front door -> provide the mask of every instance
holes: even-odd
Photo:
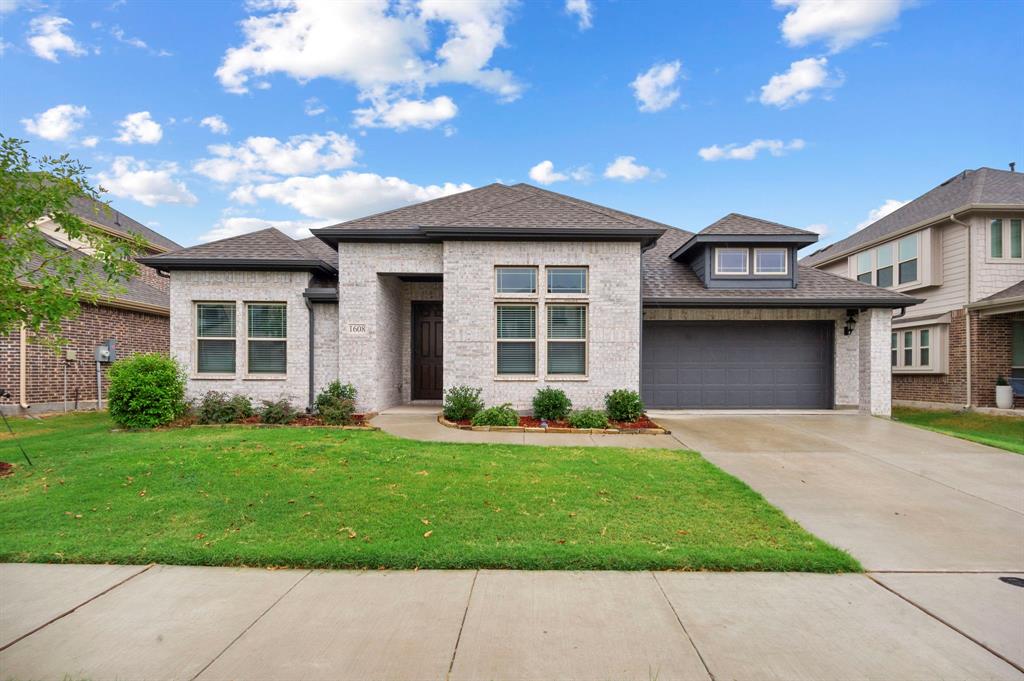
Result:
[[[443,335],[443,304],[439,302],[412,302],[412,322],[413,326],[412,341],[412,400],[438,400],[442,399]]]

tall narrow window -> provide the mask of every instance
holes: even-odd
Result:
[[[537,267],[496,267],[495,271],[496,275],[496,293],[533,294],[537,292]]]
[[[914,234],[900,239],[897,245],[898,251],[898,260],[899,284],[904,284],[917,281],[918,277],[918,255],[920,239],[918,234]]]
[[[196,373],[226,374],[235,372],[235,305],[231,303],[196,303],[197,355]]]
[[[588,269],[584,267],[547,267],[547,292],[553,294],[580,294],[587,293],[588,287]]]
[[[930,367],[930,331],[927,329],[923,329],[919,331],[919,363],[921,367]]]
[[[888,244],[878,248],[876,251],[877,264],[876,279],[876,285],[880,287],[887,288],[893,286],[893,244]]]
[[[496,310],[496,327],[497,351],[496,372],[500,375],[532,375],[536,373],[536,305],[497,305]]]
[[[1011,377],[1016,378],[1024,379],[1024,321],[1014,321],[1012,324],[1012,344],[1011,367]]]
[[[913,358],[913,341],[914,331],[905,331],[903,334],[903,344],[904,366],[911,367],[914,365]]]
[[[286,305],[275,303],[250,303],[248,307],[248,374],[285,374],[287,367],[287,332]]]
[[[872,269],[872,251],[865,251],[857,255],[857,280],[862,283],[873,284]]]
[[[1009,221],[1010,243],[1010,258],[1022,258],[1022,220],[1018,219],[1013,219]]]
[[[993,219],[990,224],[990,254],[992,258],[1003,258],[1003,221],[1000,219]]]
[[[741,275],[745,275],[749,273],[748,256],[748,250],[745,248],[716,248],[715,273],[721,275],[737,274]]]
[[[891,336],[891,364],[894,368],[898,365],[898,333],[892,331]]]
[[[788,250],[783,248],[755,248],[754,269],[755,274],[768,274],[785,275],[788,270],[787,262],[788,258]]]
[[[585,375],[586,369],[587,307],[582,305],[548,305],[547,310],[547,370],[548,374],[573,375]]]

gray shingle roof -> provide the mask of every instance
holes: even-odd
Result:
[[[816,234],[806,230],[790,227],[777,223],[735,213],[730,213],[701,231],[700,235],[805,235],[810,237],[817,238]]]
[[[643,296],[645,303],[669,303],[673,301],[688,301],[692,304],[709,305],[717,304],[744,305],[819,305],[824,306],[850,304],[861,306],[898,307],[914,304],[918,300],[909,296],[868,285],[811,268],[801,267],[797,287],[790,289],[707,289],[689,265],[671,259],[670,255],[693,236],[690,232],[674,229],[667,231],[652,249],[645,252],[643,258]]]
[[[152,244],[169,251],[177,250],[183,247],[130,217],[106,205],[85,197],[73,197],[71,201],[71,211],[80,217],[94,222],[114,231],[121,232],[136,233]]]
[[[241,261],[254,265],[269,266],[275,264],[300,268],[336,270],[337,254],[327,245],[312,237],[296,241],[272,226],[264,229],[159,255],[138,259],[144,264],[163,269],[193,265],[222,263],[226,266]]]
[[[1021,281],[1002,290],[978,301],[978,303],[996,302],[1002,300],[1020,297],[1024,297],[1024,280]]]
[[[1024,207],[1024,174],[983,167],[973,170],[965,170],[893,212],[848,237],[802,259],[801,264],[809,266],[855,251],[861,246],[908,227],[943,217],[969,206],[982,205],[1011,206]]]

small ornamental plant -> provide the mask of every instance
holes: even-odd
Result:
[[[109,371],[108,405],[111,418],[118,424],[127,428],[150,428],[167,424],[185,414],[187,410],[184,375],[179,366],[173,359],[160,354],[137,354],[112,364]]]
[[[519,425],[519,417],[518,412],[508,403],[502,405],[491,407],[479,412],[473,417],[471,422],[473,426],[503,426],[510,427]]]
[[[450,421],[470,420],[484,409],[484,403],[480,396],[482,389],[463,385],[449,387],[444,393],[444,399],[442,411],[444,417]]]
[[[608,428],[609,424],[607,415],[603,411],[589,408],[571,412],[568,417],[569,423],[572,428],[587,429],[603,429]]]
[[[355,400],[357,392],[354,386],[350,384],[342,384],[338,381],[333,381],[320,392],[316,398],[314,403],[317,413],[325,425],[351,425],[355,411]]]
[[[250,399],[243,395],[231,395],[215,391],[209,391],[201,399],[195,409],[196,421],[200,424],[226,424],[236,422],[254,415],[254,410]]]
[[[643,415],[644,406],[639,395],[635,390],[619,389],[608,393],[605,397],[605,401],[608,418],[613,421],[624,422],[632,422],[637,420]]]
[[[566,419],[572,408],[572,403],[563,390],[555,388],[540,388],[536,393],[532,402],[534,417],[551,421],[562,421]]]
[[[286,400],[280,400],[274,401],[264,400],[259,413],[262,423],[280,425],[288,424],[295,420],[298,415],[297,410]]]

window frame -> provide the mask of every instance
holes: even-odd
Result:
[[[895,266],[894,271],[896,287],[903,287],[921,283],[922,257],[922,243],[923,241],[921,232],[915,232],[904,236],[894,241],[895,247]],[[915,276],[913,280],[903,281],[901,269],[902,265],[912,261],[915,263]],[[901,252],[901,244],[910,240],[913,240],[915,244],[914,256],[909,258],[903,258]]]
[[[538,375],[538,361],[539,363],[537,314],[538,302],[495,302],[494,307],[494,321],[493,325],[494,349],[494,374],[497,379],[505,380],[528,379],[536,379]],[[532,338],[501,338],[499,331],[499,309],[505,307],[532,308],[534,312],[533,319],[533,333]],[[532,344],[534,349],[533,369],[532,373],[501,373],[499,362],[499,348],[502,343],[507,344],[515,343],[526,344]]]
[[[855,280],[869,285],[874,285],[875,277],[875,249],[871,249],[855,254]],[[861,262],[862,256],[866,256],[868,261],[867,265],[867,269],[863,269]],[[869,276],[867,282],[861,279],[866,274]]]
[[[890,360],[894,352],[897,356],[898,363],[891,365],[893,373],[945,373],[944,368],[945,364],[941,354],[944,350],[944,337],[942,325],[921,325],[923,326],[894,328],[892,332],[892,337],[897,337],[895,346],[890,341]],[[921,357],[923,349],[928,356],[928,363],[922,363]],[[927,334],[927,341],[922,343],[922,332]],[[908,364],[906,358],[909,351],[911,360]],[[910,346],[905,342],[909,334]]]
[[[986,261],[996,263],[1013,263],[1024,262],[1024,217],[1001,217],[989,219],[986,230]],[[996,255],[992,252],[995,245],[994,237],[998,230],[1001,255]],[[1014,239],[1013,240],[1015,228],[1018,234],[1017,243],[1018,255],[1013,255]],[[1000,229],[995,229],[997,221]]]
[[[783,247],[755,247],[753,250],[753,274],[759,276],[766,276],[785,277],[789,275],[789,253],[790,249]],[[783,268],[781,272],[777,271],[761,271],[758,267],[758,258],[759,254],[764,252],[781,252],[783,259]]]
[[[589,326],[590,320],[589,305],[585,303],[575,303],[555,302],[545,304],[545,375],[558,379],[589,376]],[[583,317],[582,338],[551,338],[551,311],[556,308],[578,308],[583,310]],[[583,344],[583,371],[580,373],[552,372],[550,361],[551,355],[550,351],[551,345],[560,343],[565,344]]]
[[[714,249],[714,275],[726,277],[734,276],[744,277],[750,275],[751,271],[750,262],[750,249],[745,247],[724,247],[716,246]],[[744,262],[744,269],[742,272],[738,271],[724,271],[720,270],[719,254],[728,251],[743,252]]]
[[[246,378],[269,380],[286,378],[288,374],[288,306],[286,302],[276,301],[244,301],[245,315],[246,345],[245,349],[246,367]],[[250,310],[254,306],[272,306],[284,308],[284,318],[285,328],[283,337],[275,337],[253,336],[250,327]],[[255,343],[268,342],[284,343],[284,354],[285,358],[283,372],[252,372],[251,344]]]
[[[589,295],[589,266],[585,265],[555,265],[553,266],[545,266],[545,274],[544,278],[545,288],[545,293],[552,296],[584,296]],[[584,285],[582,291],[565,291],[553,290],[551,287],[551,273],[565,270],[581,270],[583,273],[583,279]]]
[[[234,377],[238,374],[238,342],[237,303],[233,301],[214,301],[193,301],[194,312],[193,317],[195,324],[193,338],[193,350],[194,362],[192,376],[203,379]],[[205,372],[200,369],[200,341],[226,341],[231,340],[233,347],[233,369],[229,372]],[[205,305],[231,306],[232,328],[233,336],[200,336],[199,309]]]
[[[538,266],[530,265],[494,265],[493,285],[494,295],[502,297],[533,296],[538,295],[539,289],[539,270]],[[533,282],[533,291],[502,291],[500,283],[500,272],[503,270],[522,270],[531,271]]]

